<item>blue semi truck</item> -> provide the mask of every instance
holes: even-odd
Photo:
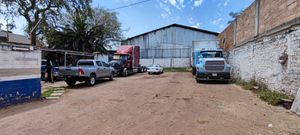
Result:
[[[192,57],[192,66],[193,70],[192,72],[198,82],[206,80],[214,80],[229,81],[230,79],[230,74],[231,68],[229,64],[227,63],[225,59],[223,50],[219,48],[218,41],[216,40],[205,40],[201,41],[193,42]]]

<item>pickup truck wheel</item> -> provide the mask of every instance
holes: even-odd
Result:
[[[112,81],[114,76],[114,75],[113,71],[110,75],[109,80]]]
[[[74,86],[76,83],[76,81],[71,79],[69,79],[64,82],[66,82],[68,86]]]
[[[94,86],[96,82],[96,78],[95,75],[90,75],[90,76],[86,82],[87,85],[90,86]]]

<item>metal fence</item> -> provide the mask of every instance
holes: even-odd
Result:
[[[141,51],[141,58],[147,59],[152,58],[190,58],[191,56],[191,48],[173,48],[169,49],[143,49],[139,50]]]

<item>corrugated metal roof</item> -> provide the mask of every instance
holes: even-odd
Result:
[[[131,37],[126,40],[128,40],[141,36],[145,35],[149,33],[155,32],[160,30],[172,27],[179,27],[192,30],[201,32],[209,34],[216,35],[216,36],[220,34],[219,33],[206,30],[200,29],[193,27],[183,25],[177,24],[173,24],[163,27],[147,32]]]
[[[31,45],[29,44],[31,43],[28,37],[23,35],[14,34],[9,32],[1,31],[0,33],[0,37],[6,37],[7,39],[7,33],[9,38],[7,42],[21,44]]]

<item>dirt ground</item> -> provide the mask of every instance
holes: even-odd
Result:
[[[233,84],[215,84],[211,83],[201,84],[197,84],[191,73],[166,73],[162,75],[155,75],[139,74],[125,78],[116,78],[113,82],[103,81],[93,87],[87,87],[83,85],[79,85],[73,88],[68,88],[68,92],[60,99],[55,101],[39,101],[7,108],[0,110],[0,135],[17,135],[21,134],[40,135],[72,135],[77,134],[120,135],[198,135],[203,134],[208,135],[212,134],[221,135],[247,134],[251,135],[258,134],[290,134],[295,135],[300,134],[300,117],[297,116],[282,108],[268,105],[260,100],[254,94],[249,91],[243,90],[239,87]]]

